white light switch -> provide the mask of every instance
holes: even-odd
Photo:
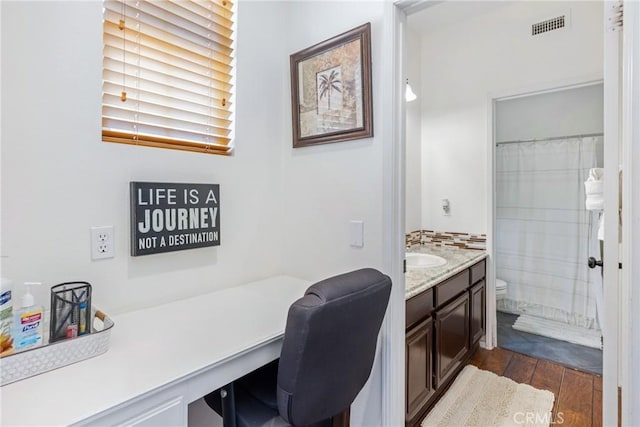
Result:
[[[350,246],[355,247],[362,248],[364,245],[364,225],[363,221],[359,220],[351,220],[350,223]]]

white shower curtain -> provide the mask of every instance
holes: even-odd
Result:
[[[599,286],[599,270],[590,270],[587,265],[587,256],[600,256],[593,252],[597,246],[596,234],[598,214],[585,210],[584,182],[588,176],[589,169],[598,166],[596,149],[602,142],[602,136],[543,141],[499,144],[496,149],[496,276],[506,281],[508,285],[506,298],[498,303],[498,309],[519,314],[529,314],[586,328],[597,328],[594,290]]]

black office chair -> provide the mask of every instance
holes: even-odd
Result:
[[[390,296],[391,282],[389,277],[373,269],[362,269],[323,280],[309,287],[302,298],[293,303],[289,309],[280,359],[273,362],[206,396],[205,400],[210,407],[223,417],[225,427],[268,427],[291,426],[322,427],[331,425],[332,419],[348,409],[370,375],[376,348],[377,338]]]

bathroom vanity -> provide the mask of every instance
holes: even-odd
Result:
[[[485,287],[486,255],[484,251],[468,250],[440,247],[421,247],[411,251],[437,255],[447,260],[446,264],[429,268],[410,268],[405,275],[406,287],[406,398],[405,417],[407,427],[419,425],[427,411],[455,377],[478,346],[485,330]]]

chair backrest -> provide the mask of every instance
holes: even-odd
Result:
[[[286,421],[295,426],[310,425],[338,414],[349,407],[368,379],[373,365],[378,335],[388,303],[391,289],[391,279],[375,269],[362,269],[323,280],[309,287],[304,296],[293,304],[289,310],[279,365],[277,396],[279,413]]]

